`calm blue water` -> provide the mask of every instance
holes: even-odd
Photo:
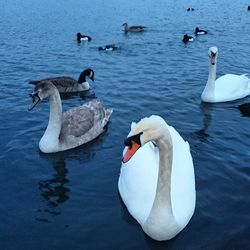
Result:
[[[249,73],[249,37],[250,14],[247,10],[248,1],[221,0],[191,1],[140,0],[136,1],[105,0],[43,0],[1,0],[0,5],[0,112],[1,116],[0,129],[0,249],[177,249],[250,249],[250,217],[250,152],[250,118],[241,115],[236,106],[250,101],[250,97],[230,103],[205,105],[200,102],[200,96],[207,80],[208,72],[207,50],[211,46],[217,46],[219,50],[217,74],[234,73]],[[159,114],[171,125],[175,127],[190,144],[195,167],[197,195],[197,203],[194,216],[186,228],[173,240],[161,243],[153,241],[144,234],[139,225],[130,215],[120,200],[117,187],[123,143],[130,127],[130,122],[152,114]],[[93,142],[70,151],[49,155],[39,153],[38,143],[47,125],[49,108],[48,102],[42,103],[31,112],[27,111],[31,98],[32,86],[27,83],[33,79],[57,75],[68,75],[76,78],[85,67],[92,67],[96,74],[96,81],[92,85],[92,90],[85,96],[75,96],[63,100],[63,109],[80,105],[95,95],[103,101],[106,107],[112,107],[114,111],[107,131]],[[191,34],[196,26],[209,30],[209,35],[198,38],[185,48],[181,40],[186,31]],[[121,24],[125,23],[146,25],[149,29],[146,33],[123,35]],[[121,46],[120,50],[109,53],[100,53],[96,47],[111,43]],[[92,37],[92,42],[78,45],[74,37],[79,31]],[[194,7],[195,12],[186,12],[187,7]]]

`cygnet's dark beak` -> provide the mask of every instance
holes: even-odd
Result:
[[[33,99],[32,103],[29,107],[28,110],[31,111],[41,100],[38,94],[39,93],[35,93],[33,94],[32,95],[32,99]]]

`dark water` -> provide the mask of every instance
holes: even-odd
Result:
[[[208,76],[207,50],[211,46],[219,47],[218,75],[229,73],[249,73],[249,38],[250,12],[247,12],[248,1],[221,0],[191,1],[140,0],[136,1],[104,0],[83,1],[79,0],[47,0],[41,1],[1,0],[0,5],[0,111],[1,115],[0,132],[1,137],[0,148],[0,249],[250,249],[250,201],[249,197],[250,183],[250,157],[249,148],[250,118],[242,116],[237,106],[250,101],[250,97],[235,102],[209,105],[201,104],[200,97]],[[123,142],[130,128],[130,122],[152,114],[159,114],[171,125],[175,127],[190,144],[195,167],[197,195],[197,203],[194,215],[187,227],[173,240],[161,243],[153,241],[144,234],[139,225],[129,214],[119,198],[117,186]],[[77,78],[80,72],[87,67],[92,67],[96,74],[96,80],[87,96],[75,96],[63,100],[63,109],[83,104],[94,95],[102,100],[106,106],[114,109],[107,131],[93,142],[70,151],[49,155],[39,153],[38,143],[47,125],[49,106],[46,101],[31,112],[27,111],[31,98],[32,86],[27,83],[33,79],[55,75],[69,75]],[[207,29],[210,34],[198,38],[185,48],[180,39],[187,31],[190,35],[196,26]],[[125,22],[146,25],[149,29],[145,33],[124,35],[120,25]],[[109,53],[100,53],[96,47],[111,43],[121,46],[120,50]],[[79,31],[91,36],[93,42],[77,45],[75,35]],[[186,12],[187,7],[193,7],[195,12]]]

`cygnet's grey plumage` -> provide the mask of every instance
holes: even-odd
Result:
[[[89,90],[90,87],[88,81],[87,83],[86,77],[89,77],[93,82],[94,80],[94,72],[93,70],[89,68],[81,72],[81,73],[78,80],[75,79],[71,77],[66,76],[52,77],[47,78],[43,79],[30,81],[30,84],[36,84],[40,82],[43,82],[48,81],[53,83],[57,88],[60,94],[61,93],[71,93],[85,91]]]
[[[83,105],[71,109],[63,113],[60,96],[56,87],[49,81],[36,83],[32,96],[33,98],[33,102],[29,109],[30,110],[37,106],[35,105],[44,99],[49,99],[50,103],[50,115],[47,128],[39,143],[40,150],[45,153],[52,153],[77,147],[94,139],[102,133],[105,129],[105,127],[111,115],[113,110],[104,108],[99,100],[95,99]]]

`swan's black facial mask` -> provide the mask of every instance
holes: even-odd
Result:
[[[211,64],[214,65],[215,65],[216,53],[215,51],[215,53],[211,51],[211,55],[210,56],[211,60]]]
[[[140,146],[141,146],[141,144],[140,137],[142,133],[143,135],[143,132],[140,132],[140,133],[129,137],[124,140],[125,147],[126,146],[128,146],[131,150],[132,145],[132,141],[136,143]]]

